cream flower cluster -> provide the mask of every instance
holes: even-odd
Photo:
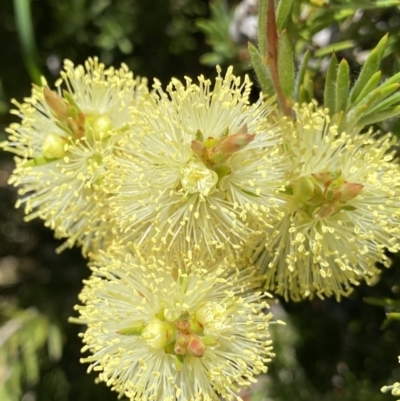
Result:
[[[84,349],[92,353],[81,361],[90,363],[89,371],[93,369],[99,372],[99,380],[105,382],[121,395],[125,394],[130,400],[218,400],[220,394],[227,400],[236,399],[237,390],[255,381],[254,376],[266,370],[266,364],[272,356],[268,327],[271,315],[264,312],[268,305],[265,300],[265,294],[252,291],[257,285],[257,278],[253,269],[231,270],[231,263],[223,260],[212,266],[205,266],[204,262],[176,258],[170,262],[158,256],[146,257],[122,253],[118,251],[98,254],[92,266],[93,274],[86,283],[80,297],[83,305],[77,306],[81,321],[89,326],[83,335]]]
[[[268,225],[274,218],[279,201],[275,193],[275,188],[283,176],[285,160],[278,152],[281,139],[275,118],[276,109],[273,100],[260,99],[252,105],[249,100],[251,83],[247,76],[243,82],[232,74],[232,68],[222,77],[220,69],[214,84],[200,75],[198,85],[187,78],[185,84],[175,79],[168,85],[165,93],[157,80],[154,86],[154,96],[136,111],[135,119],[136,123],[120,143],[113,167],[115,172],[108,175],[107,187],[115,194],[110,205],[123,233],[123,240],[169,252],[208,249],[211,257],[218,248],[228,251],[243,249],[260,226]]]
[[[293,107],[293,119],[280,114],[274,98],[251,101],[251,79],[235,77],[230,67],[224,75],[218,67],[214,83],[201,75],[197,81],[173,79],[165,90],[157,79],[149,91],[146,79],[135,78],[125,65],[119,69],[107,68],[96,59],[89,59],[84,66],[75,66],[67,60],[53,91],[44,80],[23,103],[15,102],[21,122],[12,124],[8,130],[10,138],[0,146],[16,154],[16,168],[9,182],[18,186],[28,219],[39,217],[61,238],[68,238],[64,247],[77,243],[92,260],[92,275],[85,283],[80,297],[79,322],[88,326],[82,337],[89,355],[82,359],[100,374],[98,379],[132,400],[199,400],[235,399],[239,390],[254,381],[257,374],[265,371],[272,354],[268,328],[271,316],[265,313],[267,295],[258,291],[262,287],[288,299],[298,300],[315,296],[345,296],[362,280],[373,281],[380,272],[375,264],[391,265],[385,251],[399,251],[400,169],[391,152],[396,141],[388,135],[339,131],[325,110],[314,104]]]
[[[331,124],[327,111],[311,105],[295,108],[296,120],[282,123],[281,128],[284,134],[285,152],[292,163],[280,192],[284,201],[278,221],[271,230],[266,230],[260,243],[253,255],[253,260],[267,276],[266,287],[288,299],[298,300],[316,294],[320,296],[345,296],[362,280],[374,280],[379,272],[375,263],[380,263],[387,267],[391,264],[384,251],[398,252],[400,244],[400,167],[393,159],[393,147],[397,141],[389,135],[375,136],[370,132],[363,134],[339,133],[336,126]]]
[[[47,226],[53,229],[58,238],[69,238],[64,246],[71,246],[76,242],[83,247],[84,252],[101,247],[111,232],[107,214],[109,197],[102,183],[107,170],[107,163],[119,138],[132,124],[130,109],[136,107],[148,93],[146,80],[133,79],[133,75],[124,64],[120,69],[107,68],[95,58],[87,60],[84,66],[80,65],[75,67],[71,61],[66,61],[60,79],[55,83],[56,91],[50,89],[45,79],[42,79],[42,87],[34,86],[30,97],[22,103],[14,102],[18,109],[12,112],[21,118],[21,123],[12,123],[7,131],[10,135],[9,140],[2,147],[16,154],[16,167],[9,183],[19,186],[19,192],[22,196],[17,205],[25,204],[26,221],[38,217],[42,218]]]

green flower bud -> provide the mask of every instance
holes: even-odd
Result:
[[[297,201],[301,203],[304,203],[310,200],[314,195],[316,191],[316,184],[312,177],[301,177],[291,183],[292,192]]]
[[[42,152],[44,157],[50,159],[59,159],[63,157],[64,157],[65,153],[65,148],[64,150],[65,143],[63,139],[59,135],[52,133],[46,136],[43,143],[42,148]]]
[[[150,320],[146,327],[142,330],[141,335],[142,339],[146,341],[148,345],[155,349],[161,349],[167,344],[169,339],[171,335],[171,327],[167,323],[155,318]]]
[[[213,322],[217,319],[221,312],[221,307],[215,303],[214,302],[210,302],[205,304],[197,310],[196,315],[196,320],[204,327]]]
[[[111,118],[105,115],[101,115],[96,117],[92,120],[90,127],[91,135],[94,139],[100,140],[98,139],[104,139],[110,136],[110,132],[113,128],[113,124]]]

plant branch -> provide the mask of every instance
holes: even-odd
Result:
[[[269,67],[271,77],[278,99],[278,101],[282,110],[285,115],[290,116],[292,115],[292,112],[286,97],[283,92],[281,84],[280,85],[278,66],[278,39],[279,41],[277,30],[275,10],[275,0],[268,0],[267,21],[267,28],[266,32],[267,48],[267,54],[265,58],[265,63],[267,67]]]

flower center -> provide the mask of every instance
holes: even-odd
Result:
[[[139,324],[134,326],[119,330],[117,334],[131,336],[140,336],[152,349],[164,349],[165,353],[170,354],[174,359],[178,370],[182,369],[184,359],[189,356],[197,358],[201,358],[205,353],[207,346],[213,346],[217,345],[217,341],[211,336],[205,334],[206,327],[209,323],[210,317],[218,314],[217,311],[212,312],[215,307],[213,303],[207,303],[192,313],[187,311],[183,312],[178,316],[166,308],[145,324]]]
[[[72,138],[79,139],[84,136],[91,141],[99,140],[108,138],[113,128],[113,124],[111,118],[106,115],[95,115],[93,116],[84,114],[80,109],[69,92],[64,91],[63,98],[46,87],[43,90],[44,97],[47,104],[51,110],[57,125]]]
[[[355,207],[346,203],[353,199],[362,192],[364,185],[357,183],[349,183],[343,179],[341,170],[337,170],[330,172],[323,172],[302,177],[292,181],[286,188],[286,193],[292,196],[297,206],[297,210],[302,210],[309,218],[326,218],[334,215],[341,210],[346,210],[350,211],[355,210]]]
[[[229,128],[226,128],[219,138],[209,137],[205,139],[201,131],[199,129],[196,133],[196,139],[193,140],[191,144],[191,148],[201,161],[206,168],[216,173],[217,181],[231,173],[230,167],[226,165],[228,160],[232,155],[245,147],[254,139],[255,135],[247,133],[247,126],[245,125],[240,131],[232,135],[229,135]]]
[[[207,196],[213,192],[218,181],[218,175],[213,171],[205,167],[204,164],[199,161],[190,161],[186,166],[181,169],[182,178],[181,179],[181,185],[185,195],[190,194],[199,193],[203,197]]]
[[[76,140],[85,137],[86,140],[92,143],[109,138],[114,127],[111,118],[106,115],[96,115],[98,116],[85,115],[80,109],[69,92],[64,91],[63,98],[46,87],[43,87],[43,94],[46,102],[50,109],[56,125],[64,131],[64,136],[57,133],[50,133],[45,136],[42,146],[42,155],[29,161],[25,164],[34,166],[46,164],[50,162],[67,156],[68,144],[69,140]],[[101,165],[101,160],[97,157],[95,161]]]

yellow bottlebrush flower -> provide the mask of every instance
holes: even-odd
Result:
[[[273,357],[268,327],[271,316],[262,311],[269,306],[263,299],[267,294],[251,292],[255,285],[254,271],[245,270],[240,273],[232,268],[227,273],[228,262],[224,261],[206,270],[203,263],[180,259],[169,263],[160,255],[147,258],[101,253],[92,265],[93,275],[85,282],[80,298],[83,304],[76,307],[80,314],[78,322],[87,324],[87,329],[82,335],[85,345],[82,351],[92,353],[81,361],[91,364],[88,370],[99,371],[98,380],[105,382],[114,390],[132,400],[218,400],[220,395],[228,400],[235,399],[239,389],[256,381],[254,376],[267,370],[265,364]]]
[[[14,102],[18,109],[12,112],[21,118],[21,123],[12,123],[8,129],[10,135],[8,141],[1,144],[3,148],[18,155],[16,159],[16,168],[10,180],[15,185],[20,187],[19,192],[22,196],[18,204],[24,204],[28,220],[39,217],[45,220],[45,224],[55,230],[56,237],[69,237],[67,245],[72,246],[77,240],[83,247],[84,251],[95,248],[96,241],[101,241],[107,231],[107,195],[103,189],[102,181],[106,168],[106,163],[118,139],[131,123],[130,107],[138,103],[147,92],[146,80],[133,79],[133,75],[124,64],[120,69],[107,68],[95,58],[87,60],[84,66],[80,65],[75,67],[71,61],[65,61],[61,77],[55,84],[57,90],[53,91],[48,87],[46,81],[42,80],[43,87],[34,86],[31,97],[25,99],[23,103]]]
[[[121,143],[120,152],[116,159],[114,175],[110,175],[110,187],[114,186],[113,213],[120,223],[126,240],[141,244],[152,242],[155,247],[165,249],[197,250],[203,246],[208,249],[215,248],[239,249],[249,234],[253,234],[259,221],[268,221],[275,215],[270,210],[274,208],[273,189],[282,177],[282,161],[278,154],[279,136],[275,134],[273,117],[275,109],[273,100],[264,101],[260,98],[255,104],[250,104],[249,98],[251,83],[247,76],[243,82],[233,75],[231,67],[223,77],[219,68],[215,84],[201,76],[197,85],[187,78],[185,84],[173,78],[165,93],[157,80],[154,86],[155,95],[138,113],[137,123]]]
[[[281,191],[285,206],[274,229],[267,232],[267,236],[253,256],[267,277],[266,287],[285,297],[297,300],[316,294],[321,297],[335,295],[338,299],[342,295],[348,295],[353,285],[357,285],[360,281],[373,279],[379,271],[375,266],[377,262],[389,267],[390,261],[385,254],[385,249],[395,252],[399,250],[400,228],[399,224],[400,208],[400,172],[398,164],[393,161],[393,154],[387,153],[396,141],[387,135],[381,137],[375,136],[370,132],[365,134],[337,133],[337,127],[331,124],[326,110],[316,108],[312,105],[296,108],[296,122],[282,122],[282,129],[285,135],[287,157],[291,159],[292,165]]]

